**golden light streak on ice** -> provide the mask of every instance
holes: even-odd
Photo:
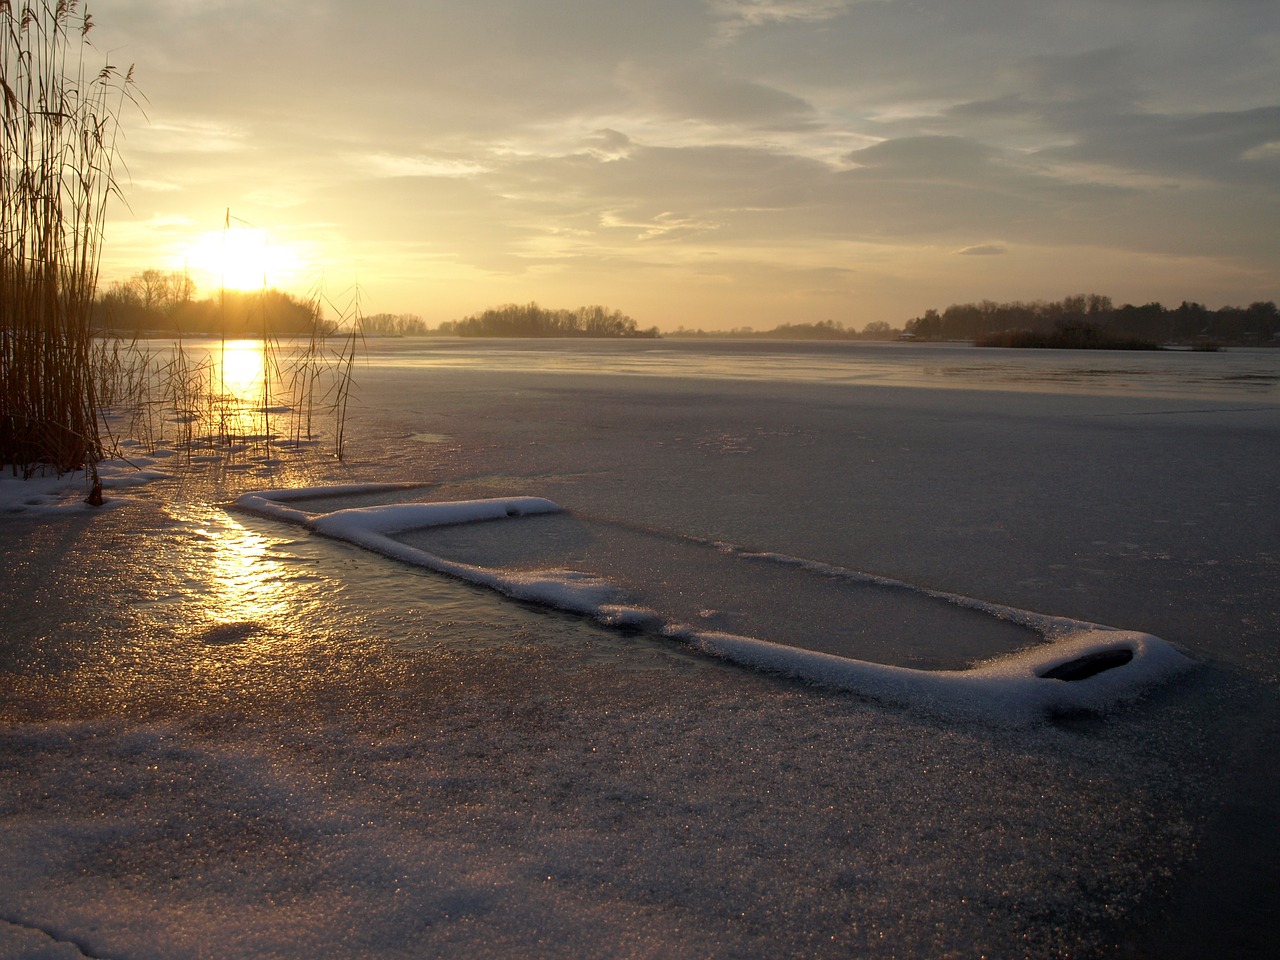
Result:
[[[208,579],[211,589],[202,593],[206,607],[205,613],[213,624],[226,627],[241,624],[270,628],[284,618],[289,610],[289,598],[284,588],[289,576],[282,564],[271,556],[269,540],[229,519],[215,528],[201,531],[208,539],[204,577]]]
[[[222,392],[229,400],[243,404],[251,404],[261,401],[264,394],[265,354],[260,341],[229,341],[223,347],[218,358],[218,374]]]

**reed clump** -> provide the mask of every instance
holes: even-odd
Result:
[[[191,460],[216,459],[229,462],[245,456],[270,459],[287,450],[321,450],[326,442],[331,444],[330,454],[340,460],[345,456],[347,410],[354,390],[354,367],[362,337],[357,294],[341,306],[317,293],[307,302],[311,315],[310,329],[288,338],[272,335],[271,298],[262,297],[259,336],[252,339],[196,338],[128,339],[103,332],[94,343],[93,364],[101,408],[104,445],[110,450],[124,442],[147,449],[169,448]],[[324,319],[324,305],[338,312],[336,320]]]
[[[96,289],[107,200],[116,190],[117,139],[122,108],[134,101],[132,67],[122,74],[109,61],[99,67],[89,65],[91,18],[76,0],[0,0],[0,96],[3,100],[0,191],[0,462],[28,475],[47,465],[60,472],[92,467],[102,454],[90,313]]]
[[[359,329],[358,298],[341,310],[337,325],[321,320],[321,296],[313,298],[310,327],[285,343],[273,336],[271,290],[257,296],[261,324],[251,347],[222,340],[195,344],[178,336],[167,342],[120,338],[95,323],[94,306],[108,200],[119,193],[116,175],[120,118],[127,105],[138,106],[132,67],[122,73],[109,63],[90,65],[92,18],[77,0],[0,0],[0,101],[3,155],[0,159],[0,464],[26,476],[48,469],[62,473],[84,469],[97,494],[96,463],[126,438],[150,447],[175,446],[191,455],[204,448],[223,457],[260,445],[269,457],[275,444],[313,445],[326,414],[333,416],[333,453],[341,459]],[[258,353],[256,379],[228,377],[229,354]],[[346,326],[350,332],[335,338],[333,326]]]

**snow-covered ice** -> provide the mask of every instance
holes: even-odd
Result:
[[[92,478],[83,470],[60,474],[50,469],[25,478],[12,470],[0,470],[0,513],[36,513],[96,510],[85,502],[92,488]],[[136,454],[127,458],[117,457],[100,462],[95,468],[104,487],[113,490],[112,500],[102,506],[113,509],[128,502],[122,491],[142,485],[167,475],[166,464],[173,452],[165,449]]]

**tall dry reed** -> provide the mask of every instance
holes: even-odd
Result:
[[[45,464],[61,472],[93,465],[101,454],[90,311],[96,288],[107,199],[116,191],[117,138],[122,108],[133,101],[133,68],[122,74],[110,62],[95,68],[87,62],[92,19],[76,0],[0,0],[0,95],[3,99],[2,150],[0,177],[0,463],[29,474]]]

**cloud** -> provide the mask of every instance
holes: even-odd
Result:
[[[892,0],[708,0],[708,6],[720,22],[716,35],[717,44],[731,43],[747,30],[777,24],[805,24],[822,23],[844,16],[852,6],[869,2],[892,2]]]
[[[513,159],[476,184],[507,198],[513,198],[546,216],[580,216],[592,222],[602,222],[606,215],[612,223],[651,224],[662,218],[672,221],[723,225],[760,212],[797,210],[819,202],[832,171],[823,163],[766,149],[730,146],[698,146],[668,147],[632,143],[626,156],[608,160],[587,153]]]
[[[487,167],[472,160],[442,157],[408,156],[381,153],[362,157],[357,161],[363,168],[371,171],[375,176],[388,177],[472,177],[484,172]]]
[[[1007,71],[1011,81],[1018,87],[1021,96],[1037,101],[1058,102],[1105,101],[1112,110],[1136,96],[1138,86],[1138,68],[1133,48],[1127,45],[1112,45],[1070,54],[1039,54],[1016,61]]]
[[[165,154],[192,153],[208,154],[213,153],[222,154],[240,152],[247,148],[250,132],[242,126],[234,126],[228,123],[195,119],[162,119],[145,125],[129,138],[131,145],[149,152]]]
[[[633,146],[632,140],[626,135],[616,130],[606,128],[595,131],[587,139],[587,149],[594,156],[602,160],[608,161],[622,159],[630,154]]]
[[[1075,142],[1068,145],[1047,147],[1042,153],[1047,157],[1099,164],[1108,164],[1127,170],[1227,181],[1274,176],[1274,166],[1266,163],[1266,145],[1280,141],[1280,105],[1242,111],[1205,113],[1177,116],[1146,113],[1099,114],[1086,118],[1077,117],[1061,126],[1075,135]]]
[[[846,159],[855,166],[872,171],[888,171],[898,176],[941,176],[952,178],[986,167],[992,159],[994,151],[984,144],[960,136],[918,136],[888,140],[848,154]]]
[[[618,212],[610,211],[601,215],[600,224],[605,229],[623,229],[634,235],[636,240],[645,241],[685,238],[710,232],[719,228],[720,224],[714,221],[685,216],[680,216],[669,211],[663,211],[644,221],[629,220]]]
[[[988,256],[1003,255],[1009,252],[1005,246],[997,244],[984,244],[980,245],[969,246],[956,251],[957,255],[966,256]]]
[[[1269,141],[1248,149],[1241,155],[1241,159],[1250,163],[1274,163],[1280,159],[1280,141]]]
[[[700,66],[669,72],[653,72],[635,65],[627,65],[620,72],[620,77],[641,101],[663,116],[680,121],[693,120],[715,125],[733,125],[759,129],[791,130],[806,127],[814,122],[814,108],[801,98],[769,85],[735,77]]]

